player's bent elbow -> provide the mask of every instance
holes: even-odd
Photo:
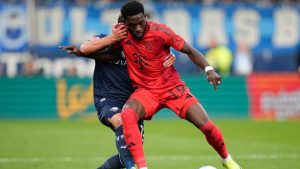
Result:
[[[88,46],[84,44],[83,43],[80,47],[80,52],[84,55],[88,55],[92,53],[90,52]]]

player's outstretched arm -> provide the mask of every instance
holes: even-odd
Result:
[[[204,56],[198,51],[192,47],[186,42],[185,43],[183,47],[180,51],[188,55],[191,60],[203,70],[207,73],[207,79],[209,82],[209,83],[214,85],[215,90],[218,90],[218,86],[221,82],[221,76],[216,72],[215,71],[209,64]]]
[[[82,56],[83,55],[79,49],[79,47],[78,49],[75,45],[71,45],[69,46],[58,46],[59,49],[60,47],[60,49],[65,51],[69,54],[73,54],[77,56]]]
[[[73,54],[79,57],[83,57],[93,59],[100,61],[113,61],[118,59],[119,58],[117,52],[121,52],[116,50],[113,52],[111,51],[109,47],[107,47],[103,49],[89,55],[85,55],[81,52],[79,48],[78,49],[75,45],[71,45],[69,46],[59,46],[59,48],[65,51],[67,51],[68,54]]]
[[[118,24],[118,26],[113,26],[113,30],[112,28],[113,33],[111,35],[105,36],[105,37],[92,40],[89,40],[85,42],[81,45],[80,50],[84,55],[89,55],[98,51],[121,40],[127,37],[127,30],[125,26],[122,24]]]

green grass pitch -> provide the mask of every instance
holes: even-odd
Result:
[[[107,128],[95,121],[89,122],[77,120],[71,121],[27,120],[0,120],[0,169],[94,169],[108,157],[116,152],[114,144],[114,134]],[[299,121],[280,122],[257,122],[246,120],[223,120],[219,119],[214,121],[222,130],[228,147],[232,155],[241,166],[245,169],[300,169],[300,125]],[[219,169],[223,168],[217,155],[207,143],[204,137],[196,128],[184,121],[179,119],[171,120],[155,120],[145,123],[145,142],[144,146],[149,169],[197,169],[201,166],[208,165],[212,165]]]

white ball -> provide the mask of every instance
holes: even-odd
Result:
[[[215,167],[209,166],[203,166],[198,169],[217,169]]]

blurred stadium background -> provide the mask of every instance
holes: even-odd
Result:
[[[208,84],[203,73],[187,57],[175,51],[177,58],[175,65],[184,80],[222,130],[223,130],[230,149],[244,168],[260,169],[265,168],[300,169],[299,129],[300,105],[300,0],[189,0],[185,1],[173,0],[143,0],[148,19],[167,24],[196,48],[206,55],[208,60],[223,75],[223,82],[218,92],[214,92],[213,87]],[[98,124],[92,96],[93,90],[91,81],[94,65],[93,61],[68,55],[58,49],[56,46],[74,44],[78,45],[93,35],[102,33],[109,34],[112,26],[116,21],[120,7],[125,0],[0,0],[0,168],[95,168],[107,157],[115,152],[113,132]],[[162,110],[151,123],[146,122],[146,153],[149,157],[150,167],[162,169],[175,168],[198,168],[202,165],[214,165],[221,168],[217,157],[204,140],[195,129],[177,118],[170,111]]]

